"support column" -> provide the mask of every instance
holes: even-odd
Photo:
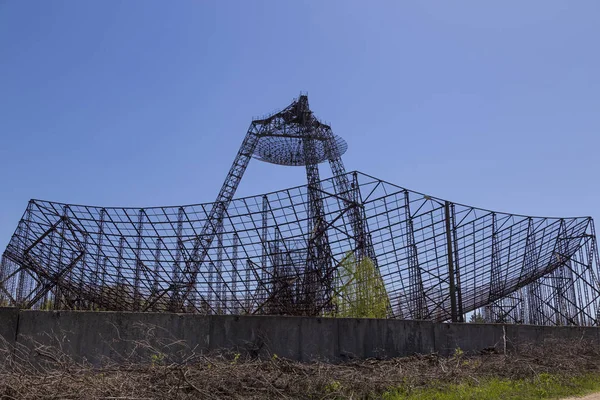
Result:
[[[154,259],[153,280],[151,294],[150,298],[151,298],[153,312],[157,310],[156,297],[158,296],[159,288],[160,273],[161,255],[162,249],[164,244],[162,238],[156,238],[156,245],[154,253]]]
[[[135,254],[135,269],[134,284],[133,303],[133,311],[139,311],[140,303],[140,284],[141,272],[143,267],[143,263],[141,259],[142,245],[143,240],[144,218],[145,214],[144,209],[140,209],[138,215],[138,219],[136,228],[137,232]]]
[[[451,308],[451,318],[452,322],[459,322],[459,318],[458,313],[456,299],[455,276],[453,256],[452,234],[451,223],[452,218],[450,210],[450,202],[446,201],[445,204],[445,213],[446,231],[447,253],[448,268],[449,284],[449,289]]]
[[[409,311],[412,318],[419,320],[427,319],[429,315],[429,311],[427,307],[422,280],[421,271],[419,266],[418,253],[414,233],[413,219],[411,214],[410,205],[410,198],[409,193],[406,189],[404,192],[404,207],[406,218],[406,238],[408,254],[409,289],[408,297],[410,302]]]
[[[97,243],[96,252],[96,263],[94,272],[92,285],[98,285],[98,282],[104,282],[105,277],[104,276],[106,272],[104,269],[101,279],[99,275],[100,270],[103,265],[102,255],[103,251],[104,228],[106,216],[106,209],[102,208],[100,212],[98,224]],[[101,297],[104,289],[102,285],[98,288],[97,286],[97,293],[99,297]]]
[[[181,272],[182,268],[184,247],[182,238],[183,230],[183,223],[185,215],[184,207],[179,207],[178,209],[176,231],[176,244],[175,259],[173,264],[171,274],[172,278],[172,287],[170,303],[171,312],[180,312],[184,307],[181,297],[182,281]],[[194,298],[194,297],[192,293],[190,296],[192,303]],[[196,289],[190,287],[190,291]]]
[[[454,260],[453,258],[456,281],[455,284],[458,309],[458,322],[465,322],[464,317],[462,297],[462,290],[460,278],[461,274],[460,271],[459,250],[457,234],[456,217],[455,206],[452,202],[450,205],[450,210],[452,222],[452,238],[454,254]]]
[[[238,314],[239,310],[238,298],[237,289],[238,267],[238,257],[239,237],[236,231],[233,236],[233,245],[232,268],[232,282],[231,286],[232,298],[231,302],[232,306],[232,314]]]
[[[116,278],[117,282],[116,287],[116,295],[117,303],[115,309],[123,308],[124,302],[123,296],[124,290],[124,279],[122,270],[123,264],[124,248],[126,239],[123,235],[119,239]]]

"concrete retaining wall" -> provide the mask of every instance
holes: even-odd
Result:
[[[167,354],[174,360],[183,359],[193,351],[198,354],[226,350],[258,357],[278,356],[300,361],[322,360],[335,362],[359,358],[385,358],[435,352],[445,355],[452,354],[459,346],[464,352],[472,353],[492,348],[501,350],[506,342],[507,348],[516,348],[520,345],[540,343],[549,338],[588,339],[600,344],[599,328],[553,327],[489,324],[450,324],[421,321],[316,318],[272,316],[206,316],[183,314],[69,311],[37,311],[0,308],[0,334],[12,344],[17,343],[32,347],[36,344],[61,345],[63,352],[99,365],[106,358],[116,361],[127,359],[132,360],[149,357],[153,354]]]
[[[15,344],[16,337],[18,329],[19,315],[19,310],[12,308],[0,307],[0,336],[5,340],[11,345]]]

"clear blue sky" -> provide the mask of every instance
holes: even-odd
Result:
[[[308,92],[312,110],[350,144],[344,159],[347,170],[358,170],[415,190],[467,204],[524,214],[558,216],[591,215],[600,220],[599,154],[600,110],[600,2],[596,1],[320,1],[0,1],[0,250],[4,249],[30,198],[109,206],[173,205],[213,201],[253,117],[284,107],[303,90]],[[237,194],[251,195],[304,183],[304,171],[300,168],[274,166],[252,161]]]

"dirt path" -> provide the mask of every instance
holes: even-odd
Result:
[[[564,400],[600,400],[600,393],[596,393],[581,397],[571,397],[563,399]]]

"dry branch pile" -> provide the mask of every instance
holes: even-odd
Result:
[[[154,340],[134,342],[133,350],[115,360],[105,360],[101,367],[74,360],[61,348],[60,341],[51,346],[32,342],[27,345],[10,346],[5,342],[0,347],[0,399],[205,399],[242,398],[246,399],[285,398],[333,399],[342,397],[355,398],[374,398],[389,389],[400,385],[418,387],[435,381],[450,382],[478,381],[481,377],[494,376],[513,378],[531,377],[543,372],[566,374],[570,375],[600,370],[600,350],[597,345],[584,340],[568,341],[547,341],[543,346],[521,346],[519,350],[505,355],[492,352],[475,356],[466,356],[458,349],[452,357],[441,357],[435,354],[414,356],[387,360],[365,360],[340,364],[291,362],[273,355],[267,360],[250,359],[236,353],[202,355],[188,349],[187,354],[179,351],[173,356],[166,352],[166,346],[185,346],[181,343],[158,343]]]

